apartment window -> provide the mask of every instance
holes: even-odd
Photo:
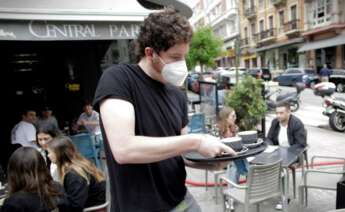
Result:
[[[259,28],[260,32],[263,32],[264,30],[264,20],[260,20],[259,24]]]
[[[251,23],[251,34],[254,38],[256,32],[256,28],[255,23]]]
[[[285,13],[284,10],[280,10],[282,11],[279,11],[279,32],[282,33],[284,32],[285,19],[284,15],[285,17]]]
[[[296,20],[297,18],[297,7],[295,4],[293,7],[292,5],[290,9],[291,11],[291,20]]]
[[[259,7],[260,9],[264,8],[264,0],[259,0]]]
[[[284,14],[284,10],[280,11],[279,12],[279,17],[280,27],[283,27],[285,22]]]
[[[250,0],[250,8],[253,8],[255,5],[254,0]]]
[[[333,0],[318,0],[314,2],[313,7],[313,24],[316,25],[323,24],[330,21],[331,20],[332,6],[333,6],[332,3]]]
[[[248,38],[248,28],[246,27],[245,26],[244,31],[245,38]]]
[[[269,16],[269,29],[273,29],[274,28],[273,25],[273,16]]]

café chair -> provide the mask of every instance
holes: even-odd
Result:
[[[73,143],[81,154],[82,155],[87,159],[95,163],[98,168],[101,168],[101,165],[98,157],[96,148],[94,142],[93,138],[90,134],[86,133],[81,133],[76,135],[70,136],[70,137]]]
[[[308,189],[310,188],[324,190],[336,190],[337,182],[344,176],[345,172],[345,158],[338,157],[324,156],[313,156],[311,160],[310,169],[309,169],[303,174],[301,183],[299,187],[299,201],[302,206],[304,205],[307,206],[308,204]],[[315,159],[332,159],[339,160],[343,161],[344,164],[341,170],[337,171],[329,171],[314,169],[314,163]]]
[[[204,133],[206,132],[205,121],[205,115],[202,113],[193,113],[195,114],[191,115],[188,125],[188,133]]]
[[[296,190],[297,186],[296,179],[296,170],[298,167],[302,167],[302,175],[304,172],[304,167],[301,166],[305,166],[308,170],[309,169],[308,160],[308,152],[309,146],[307,145],[304,150],[301,156],[303,156],[304,157],[300,157],[296,163],[290,166],[289,167],[292,173],[293,187],[293,194],[295,199],[296,197]]]
[[[250,166],[247,178],[247,181],[245,185],[240,185],[224,177],[219,178],[221,183],[228,183],[227,188],[223,188],[223,212],[227,211],[226,203],[226,199],[229,197],[243,204],[244,206],[244,212],[249,212],[249,205],[256,205],[257,212],[260,210],[259,204],[262,202],[275,197],[280,197],[283,201],[283,210],[286,211],[287,209],[287,203],[286,199],[283,195],[282,173],[281,160],[270,164],[262,165],[254,165]]]
[[[108,208],[109,203],[107,200],[105,203],[100,205],[88,207],[89,208],[85,208],[84,207],[83,212],[106,212],[107,210],[107,206]]]

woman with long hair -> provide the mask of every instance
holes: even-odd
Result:
[[[55,181],[59,181],[56,164],[52,163],[51,162],[48,156],[48,152],[47,151],[48,145],[52,140],[54,138],[58,136],[59,134],[59,132],[58,131],[40,128],[39,128],[36,133],[37,142],[38,150],[41,153],[45,160],[48,168],[49,169],[52,176]]]
[[[5,201],[1,209],[2,212],[17,212],[21,211],[30,212],[46,212],[60,209],[60,211],[66,211],[67,202],[64,195],[62,187],[57,183],[55,183],[50,175],[45,162],[42,156],[35,148],[29,147],[21,147],[14,152],[9,159],[8,168],[8,180],[9,196]]]
[[[81,211],[85,208],[105,203],[105,181],[104,176],[101,171],[97,169],[95,165],[81,155],[73,144],[70,138],[65,136],[58,136],[51,141],[48,145],[48,156],[53,163],[56,163],[60,181],[64,188],[71,208],[75,211]]]
[[[237,136],[236,135],[239,129],[235,122],[236,122],[236,114],[233,108],[225,106],[224,106],[219,113],[219,117],[218,126],[221,137],[225,138]]]
[[[225,106],[226,107],[223,107],[219,113],[219,119],[218,123],[219,133],[222,138],[234,137],[238,134],[239,128],[236,124],[236,114],[233,108]],[[246,159],[237,159],[228,165],[227,176],[230,180],[236,183],[239,183],[241,174],[243,176],[247,176],[249,163],[248,163]],[[233,210],[234,208],[232,199],[230,199],[230,209]]]

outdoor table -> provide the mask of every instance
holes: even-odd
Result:
[[[253,164],[265,164],[272,163],[276,161],[281,159],[282,161],[282,168],[285,170],[286,174],[286,178],[284,187],[285,187],[284,191],[286,196],[289,197],[289,167],[295,163],[299,160],[301,164],[302,170],[302,176],[304,173],[304,154],[303,154],[307,149],[306,147],[298,146],[285,147],[277,146],[278,148],[272,152],[268,153],[269,152],[263,152],[255,157],[251,162]]]
[[[193,151],[195,152],[190,152],[183,155],[183,157],[190,161],[202,163],[207,163],[222,162],[227,161],[229,162],[238,159],[242,159],[259,154],[260,153],[266,149],[267,145],[264,141],[263,143],[253,148],[249,148],[248,151],[244,152],[243,154],[239,154],[235,156],[226,155],[222,156],[214,157],[210,157],[210,158],[202,156],[200,153]],[[219,183],[217,179],[220,173],[216,173],[215,178],[215,185],[216,183],[215,187],[214,185],[215,197],[217,203],[218,195],[218,191]],[[206,184],[206,188],[207,190],[208,175],[206,169],[205,176]]]

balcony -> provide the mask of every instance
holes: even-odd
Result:
[[[250,7],[248,8],[244,8],[244,16],[248,19],[252,19],[256,17],[256,8],[254,7]]]
[[[276,30],[277,29],[274,28],[270,29],[257,33],[256,36],[258,43],[263,43],[272,41],[276,39]]]
[[[296,20],[292,20],[286,23],[284,23],[284,33],[288,36],[293,36],[297,35],[302,31],[301,26],[301,21],[298,19],[294,19]]]
[[[286,0],[271,0],[273,5],[279,7],[277,6],[285,5],[286,4]]]
[[[240,47],[243,48],[249,46],[249,38],[243,38],[245,39],[241,39],[240,42]]]

